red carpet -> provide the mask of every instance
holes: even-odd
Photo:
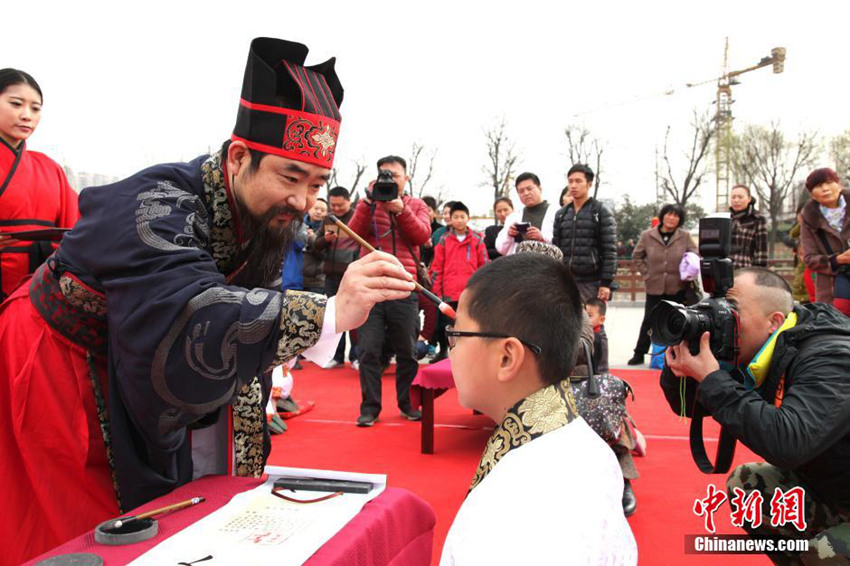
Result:
[[[437,513],[433,564],[437,564],[446,534],[464,497],[493,424],[487,417],[474,415],[457,403],[456,391],[450,391],[436,400],[435,455],[420,454],[420,425],[400,418],[395,403],[394,374],[384,377],[384,411],[373,428],[359,428],[353,425],[359,413],[360,391],[357,373],[349,369],[323,370],[303,361],[305,369],[295,372],[295,399],[316,401],[316,408],[308,414],[287,421],[290,430],[274,438],[270,464],[388,474],[388,484],[411,490],[428,501]],[[614,370],[616,374],[628,380],[635,390],[636,402],[629,402],[629,409],[648,441],[647,457],[635,459],[642,477],[633,482],[638,502],[638,512],[629,520],[637,540],[641,565],[703,564],[764,565],[771,563],[765,556],[684,555],[684,534],[704,534],[703,518],[693,515],[694,499],[706,497],[707,484],[712,483],[725,491],[725,476],[707,476],[698,471],[691,458],[687,442],[688,426],[670,411],[658,386],[658,372],[653,370]],[[742,530],[731,526],[728,502],[714,516],[718,533],[743,534]],[[739,444],[734,464],[761,460]],[[717,438],[717,428],[712,421],[707,427],[706,438]],[[711,441],[707,447],[712,453],[716,444]]]

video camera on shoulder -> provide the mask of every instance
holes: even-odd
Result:
[[[690,308],[671,301],[662,301],[650,314],[652,342],[665,346],[671,346],[687,340],[691,354],[698,355],[700,348],[700,336],[708,330],[710,336],[710,350],[717,359],[737,365],[738,349],[738,315],[736,310],[725,298],[728,291],[734,284],[734,273],[732,260],[728,258],[731,248],[732,222],[729,217],[711,216],[699,220],[699,250],[701,258],[701,277],[704,290],[711,295]]]
[[[373,186],[371,196],[372,200],[387,202],[397,199],[399,196],[398,189],[398,185],[394,180],[392,171],[385,169],[378,170],[378,177]]]

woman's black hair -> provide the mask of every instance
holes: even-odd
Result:
[[[671,212],[675,214],[679,217],[679,222],[677,228],[681,227],[685,223],[686,217],[686,213],[683,207],[677,204],[671,203],[663,206],[660,212],[658,217],[662,222],[665,215]]]
[[[20,84],[25,84],[37,91],[43,103],[43,94],[41,88],[32,76],[23,71],[11,68],[0,69],[0,94],[2,94],[8,87]]]

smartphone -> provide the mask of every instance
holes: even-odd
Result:
[[[295,491],[302,490],[307,491],[352,493],[365,494],[371,492],[375,485],[370,482],[309,478],[295,477],[281,477],[275,481],[274,486],[277,488],[290,489]]]
[[[528,222],[519,222],[521,223],[516,223],[515,226],[517,230],[520,234],[524,234],[531,226],[532,225]]]

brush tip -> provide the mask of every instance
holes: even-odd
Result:
[[[442,301],[439,305],[439,310],[445,315],[453,320],[457,319],[456,318],[456,313],[454,309],[448,304]]]

